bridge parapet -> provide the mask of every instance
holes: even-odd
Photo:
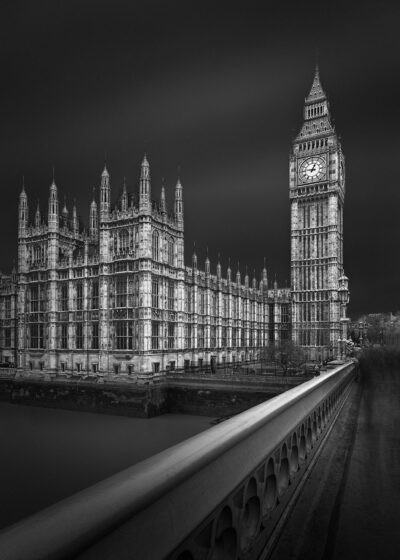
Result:
[[[125,470],[4,530],[0,535],[0,548],[3,560],[68,558],[91,559],[129,559],[154,560],[167,558],[172,560],[239,559],[259,558],[293,494],[346,395],[355,367],[353,363],[341,364],[313,379]]]

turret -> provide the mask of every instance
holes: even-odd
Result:
[[[160,201],[160,209],[162,214],[165,215],[167,214],[166,200],[165,187],[164,183],[164,179],[162,179],[162,183]]]
[[[257,282],[255,273],[255,269],[254,268],[253,273],[252,287],[254,290],[257,289]]]
[[[247,267],[246,265],[246,270],[244,280],[244,284],[247,289],[249,286],[249,277]]]
[[[207,255],[205,261],[205,272],[206,276],[209,276],[210,274],[210,260],[208,256],[208,248],[207,250]]]
[[[59,213],[58,196],[58,192],[57,187],[55,183],[54,176],[53,180],[49,190],[48,213],[48,223],[49,231],[58,231],[59,225]]]
[[[183,228],[184,219],[183,204],[183,188],[179,178],[178,179],[175,189],[174,212],[175,218],[178,224]]]
[[[100,221],[102,222],[108,220],[110,211],[110,202],[111,194],[110,181],[110,177],[107,169],[105,164],[101,177],[100,192]]]
[[[23,182],[22,189],[19,198],[19,236],[24,236],[26,233],[26,229],[28,226],[28,199]]]
[[[140,182],[139,193],[139,212],[151,209],[151,191],[150,174],[150,170],[149,163],[145,153],[141,166]]]
[[[128,196],[127,192],[126,181],[124,177],[123,191],[121,199],[121,210],[122,212],[126,212],[128,208]]]
[[[192,264],[193,274],[196,270],[197,273],[197,256],[194,248],[192,256]]]
[[[229,285],[231,282],[232,277],[232,273],[230,265],[230,258],[228,261],[227,274],[227,279]]]
[[[41,215],[40,210],[39,201],[38,199],[37,206],[35,214],[35,227],[38,228],[41,224]]]
[[[241,274],[239,268],[239,261],[238,263],[238,267],[236,275],[236,282],[238,287],[240,287],[241,283]]]
[[[74,200],[72,215],[72,230],[75,236],[76,235],[79,233],[79,224],[77,212],[76,203]]]
[[[64,205],[61,213],[62,217],[62,225],[65,227],[69,226],[68,225],[68,220],[69,214],[66,203],[66,197],[64,197]]]
[[[91,240],[93,241],[97,239],[98,235],[98,213],[97,204],[95,200],[95,194],[93,191],[93,198],[90,206],[89,227],[89,235]]]
[[[218,259],[216,271],[217,275],[217,280],[220,281],[222,277],[222,269],[220,261],[219,254],[218,255]]]
[[[268,287],[268,278],[266,266],[266,261],[264,257],[264,266],[262,272],[262,281],[264,290],[267,291]]]

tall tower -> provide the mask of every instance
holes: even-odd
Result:
[[[302,128],[293,142],[290,158],[291,247],[292,323],[293,342],[306,348],[309,359],[324,359],[329,355],[338,356],[341,334],[341,317],[342,307],[339,290],[339,280],[343,275],[343,209],[345,190],[345,163],[339,139],[332,124],[328,100],[322,87],[317,65],[310,93],[305,100],[303,122]]]
[[[150,166],[145,153],[141,166],[141,171],[139,189],[139,212],[147,211],[151,211],[151,193],[150,170]]]
[[[110,200],[111,196],[110,177],[107,169],[105,164],[101,177],[100,192],[100,222],[108,221],[109,217],[110,207],[111,202]]]

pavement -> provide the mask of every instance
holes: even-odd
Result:
[[[353,385],[350,394],[285,526],[282,534],[271,556],[271,560],[377,560],[400,560],[400,372],[387,371],[383,373],[365,374]]]

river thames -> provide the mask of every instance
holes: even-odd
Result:
[[[0,447],[1,451],[0,468],[0,528],[15,522],[150,456],[212,426],[212,418],[192,415],[169,414],[149,419],[145,419],[18,405],[0,402]]]

